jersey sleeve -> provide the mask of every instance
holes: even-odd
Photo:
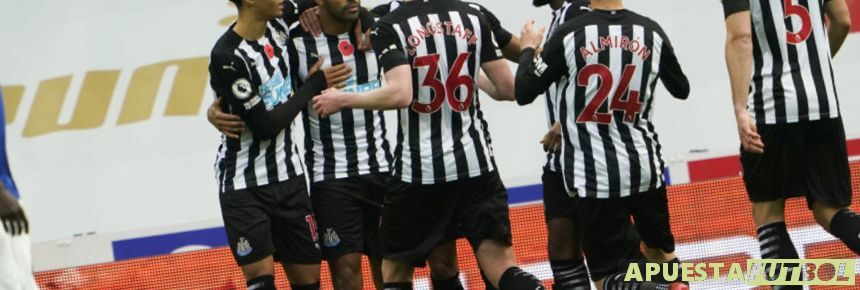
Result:
[[[687,99],[690,92],[690,86],[689,81],[682,70],[672,45],[665,33],[660,33],[663,40],[661,51],[660,66],[660,78],[666,88],[675,98],[682,99]]]
[[[481,5],[477,4],[481,12],[487,20],[490,29],[493,33],[494,40],[495,40],[498,47],[502,48],[507,46],[513,38],[513,34],[506,30],[501,24],[498,18],[488,9]]]
[[[378,58],[378,62],[386,72],[387,71],[400,65],[408,64],[408,62],[405,51],[399,38],[395,31],[389,24],[381,22],[377,22],[371,30],[371,43]]]
[[[246,62],[237,56],[224,53],[215,53],[212,58],[209,69],[211,77],[211,85],[217,95],[225,100],[230,109],[230,113],[243,117],[249,115],[254,112],[265,111],[265,107],[259,94],[257,87],[252,84],[252,77]]]
[[[589,1],[585,0],[577,0],[569,2],[571,6],[566,12],[563,16],[563,21],[566,22],[573,19],[588,13],[590,12],[590,5]]]
[[[480,54],[481,52],[481,62],[483,63],[497,60],[503,57],[500,49],[496,45],[493,38],[495,34],[491,29],[490,24],[486,17],[479,17],[480,21],[481,41]],[[485,33],[489,31],[490,33]]]
[[[728,17],[733,14],[738,12],[749,11],[750,9],[750,5],[749,0],[722,0],[722,2],[724,13],[724,17]]]
[[[374,7],[370,11],[373,15],[374,16],[378,18],[381,18],[385,16],[390,12],[391,8],[389,3],[385,3]]]
[[[317,6],[314,0],[288,0],[284,2],[290,6],[285,5],[282,17],[283,20],[290,26],[299,21],[301,14],[307,10]]]
[[[532,102],[541,94],[554,82],[558,81],[567,72],[568,68],[564,53],[564,39],[566,35],[563,33],[555,33],[547,42],[542,53],[538,59],[534,61],[535,50],[530,48],[523,50],[520,58],[519,65],[516,76],[515,93],[518,104],[525,105]]]
[[[326,80],[322,71],[318,71],[308,78],[303,85],[287,102],[275,106],[271,111],[267,110],[257,88],[253,83],[249,67],[242,59],[237,56],[225,53],[219,54],[215,53],[212,58],[209,68],[211,83],[216,95],[224,99],[222,110],[241,117],[253,134],[254,138],[264,140],[274,138],[282,130],[288,127],[310,100],[325,88]]]
[[[361,31],[366,32],[370,30],[375,22],[376,21],[374,13],[362,6],[361,8],[360,6],[359,16],[361,23]]]

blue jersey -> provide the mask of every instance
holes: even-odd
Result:
[[[12,195],[18,198],[19,194],[12,178],[10,169],[8,163],[8,159],[6,153],[5,130],[5,113],[4,100],[2,94],[2,90],[0,90],[0,180],[6,188],[10,191]]]

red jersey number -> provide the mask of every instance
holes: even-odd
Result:
[[[475,91],[475,86],[473,78],[468,75],[458,75],[471,55],[470,51],[459,55],[449,73],[447,78],[444,83],[438,78],[440,55],[434,54],[417,57],[413,63],[413,67],[428,67],[427,74],[422,85],[430,88],[433,92],[433,97],[429,103],[423,103],[417,100],[413,101],[412,110],[419,113],[431,114],[439,111],[446,99],[453,111],[460,112],[467,111],[473,102]],[[456,96],[456,91],[460,86],[465,86],[467,90],[467,97],[462,102]]]
[[[791,44],[800,44],[805,42],[810,37],[812,29],[812,23],[810,14],[807,8],[801,5],[796,5],[792,4],[792,0],[784,0],[785,19],[787,20],[793,16],[799,17],[801,23],[799,28],[795,28],[797,31],[787,31],[786,36],[787,42]]]
[[[629,85],[636,69],[636,65],[630,64],[626,65],[614,94],[609,105],[610,112],[597,112],[606,101],[615,83],[611,70],[606,65],[600,64],[593,64],[585,67],[581,70],[577,78],[578,86],[587,87],[592,76],[596,76],[600,79],[600,83],[597,92],[577,118],[578,123],[594,122],[604,124],[610,124],[613,116],[611,112],[616,111],[624,112],[624,121],[628,123],[633,123],[642,106],[639,100],[639,91],[629,90]],[[628,96],[624,100],[624,94]]]

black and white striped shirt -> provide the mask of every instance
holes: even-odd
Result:
[[[576,17],[584,14],[590,11],[590,2],[585,0],[566,1],[560,9],[555,9],[552,13],[553,17],[549,24],[546,36],[547,41],[560,25]],[[545,99],[548,128],[551,128],[558,120],[557,110],[555,108],[558,100],[557,91],[557,83],[552,83],[545,93]],[[550,151],[547,154],[547,161],[544,168],[557,173],[561,168],[560,160],[558,157],[558,152]]]
[[[371,31],[372,43],[384,69],[388,70],[401,65],[411,65],[414,91],[412,105],[399,111],[398,143],[395,152],[394,174],[406,182],[413,183],[434,184],[454,181],[486,174],[496,170],[487,123],[483,117],[477,92],[476,80],[482,63],[500,59],[500,51],[494,45],[486,18],[480,11],[465,3],[454,0],[404,1],[399,8],[379,20]]]
[[[689,93],[689,83],[681,70],[669,40],[659,25],[651,20],[628,10],[608,11],[596,10],[564,24],[552,35],[536,64],[532,59],[535,50],[524,50],[517,76],[517,98],[534,98],[553,82],[558,81],[559,103],[557,107],[564,138],[562,170],[567,191],[589,198],[620,198],[665,186],[662,176],[664,166],[657,134],[651,121],[655,85],[660,78],[671,93],[678,98],[686,98]]]
[[[289,60],[285,46],[288,35],[288,26],[283,20],[279,19],[268,22],[264,37],[255,41],[247,41],[234,32],[232,25],[218,41],[212,51],[210,66],[211,85],[216,95],[225,98],[223,111],[241,116],[248,124],[250,116],[263,114],[284,103],[294,94],[293,83],[289,68]],[[227,192],[272,184],[294,178],[303,174],[302,166],[298,149],[292,135],[292,124],[286,129],[281,130],[276,134],[263,138],[248,130],[241,133],[239,139],[231,139],[222,136],[222,143],[219,147],[215,168],[220,192]]]
[[[389,172],[391,156],[383,112],[358,109],[346,109],[321,119],[310,103],[304,112],[305,146],[305,158],[312,181],[317,182],[364,175]],[[307,78],[309,69],[320,59],[324,60],[323,68],[343,63],[347,64],[353,71],[351,78],[347,82],[347,86],[341,89],[347,92],[360,92],[373,90],[381,85],[376,55],[373,51],[363,52],[355,48],[356,38],[349,33],[333,36],[322,34],[317,38],[299,28],[295,28],[292,34],[292,43],[295,49],[298,63],[296,71],[300,81]]]
[[[513,38],[513,34],[506,30],[496,16],[488,9],[482,5],[473,2],[461,1],[478,10],[484,15],[487,20],[489,27],[493,34],[493,39],[497,47],[502,48],[506,47]],[[378,17],[383,17],[403,4],[403,0],[393,0],[388,3],[382,4],[375,7],[370,11]],[[585,1],[583,0],[575,0],[578,1]]]
[[[753,34],[753,65],[750,95],[748,106],[751,116],[760,124],[782,124],[839,118],[840,114],[831,63],[831,53],[825,19],[825,5],[829,0],[726,0],[727,14],[750,9]]]

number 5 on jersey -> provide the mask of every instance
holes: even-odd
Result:
[[[606,65],[600,64],[592,64],[583,68],[580,72],[577,78],[578,86],[587,87],[592,76],[597,76],[600,81],[599,86],[595,95],[583,110],[577,118],[578,123],[594,122],[604,124],[611,124],[614,110],[624,112],[624,117],[623,121],[630,123],[634,122],[638,113],[642,105],[639,101],[639,91],[629,89],[630,82],[636,69],[636,65],[630,64],[626,65],[609,106],[610,112],[597,112],[606,101],[609,94],[615,85],[614,79],[611,71]],[[626,100],[621,98],[626,94],[627,96]]]
[[[422,86],[430,87],[433,92],[433,97],[429,103],[425,103],[415,100],[412,105],[412,110],[419,113],[424,113],[431,114],[439,111],[446,98],[453,111],[460,112],[466,111],[470,107],[474,97],[475,91],[475,85],[472,77],[468,75],[459,75],[466,61],[472,53],[466,52],[459,55],[450,71],[444,85],[437,75],[439,71],[440,54],[434,54],[418,57],[414,59],[413,67],[429,67]],[[467,90],[467,97],[462,102],[458,100],[455,93],[460,86],[465,86]]]
[[[796,29],[796,32],[790,31],[785,32],[788,43],[795,44],[800,44],[806,41],[810,37],[812,30],[812,23],[810,14],[808,9],[801,5],[794,5],[791,0],[784,0],[785,19],[787,19],[793,16],[799,17],[800,23],[800,27]]]

